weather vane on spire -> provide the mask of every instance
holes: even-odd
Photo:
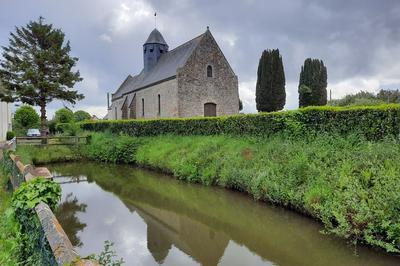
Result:
[[[156,21],[157,17],[156,18],[157,14],[155,11],[154,16],[155,24],[155,28],[157,28],[157,19]]]

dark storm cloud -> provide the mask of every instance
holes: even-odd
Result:
[[[310,57],[323,59],[328,68],[328,82],[334,96],[340,96],[360,89],[373,91],[382,88],[398,88],[400,84],[400,2],[387,0],[379,1],[333,1],[292,0],[276,1],[249,0],[237,1],[142,0],[119,0],[53,1],[49,0],[29,1],[3,1],[0,13],[0,45],[6,45],[9,32],[16,25],[23,25],[42,14],[56,26],[62,28],[71,42],[74,54],[80,58],[79,67],[85,80],[78,88],[86,94],[86,99],[77,105],[99,113],[105,113],[105,93],[116,89],[127,75],[139,72],[142,66],[141,46],[154,25],[154,10],[158,13],[158,26],[171,48],[176,46],[204,32],[208,24],[239,78],[241,96],[245,102],[245,111],[255,111],[254,90],[258,60],[262,50],[269,48],[279,48],[284,60],[288,96],[286,108],[297,108],[297,90],[299,70],[305,58]]]

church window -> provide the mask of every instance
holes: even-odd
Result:
[[[160,98],[160,94],[158,94],[158,115],[162,114],[161,113],[161,105]]]
[[[207,77],[213,77],[213,70],[211,65],[208,65],[207,68]]]
[[[163,50],[161,49],[159,50],[162,55],[163,51]]]
[[[115,107],[115,119],[117,119],[117,107]]]
[[[150,50],[150,53],[154,52],[153,51],[152,47]]]
[[[142,115],[144,118],[144,100],[142,97]]]
[[[147,49],[145,48],[144,48],[144,52],[145,54]]]

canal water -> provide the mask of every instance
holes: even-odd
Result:
[[[256,202],[246,195],[224,189],[185,183],[161,174],[128,166],[87,163],[70,163],[49,166],[57,182],[62,183],[62,199],[56,215],[80,255],[98,254],[103,248],[105,240],[111,240],[119,257],[123,257],[127,265],[309,265],[400,265],[400,257],[391,255],[365,247],[355,247],[338,238],[320,233],[322,226],[311,219],[287,210],[264,203]]]

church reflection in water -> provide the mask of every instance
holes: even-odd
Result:
[[[229,242],[229,238],[223,233],[214,231],[213,229],[201,223],[186,216],[169,211],[157,208],[144,204],[137,204],[136,206],[128,205],[131,211],[136,211],[147,224],[147,245],[148,249],[157,263],[162,264],[167,256],[172,246],[176,247],[203,265],[217,265]]]

